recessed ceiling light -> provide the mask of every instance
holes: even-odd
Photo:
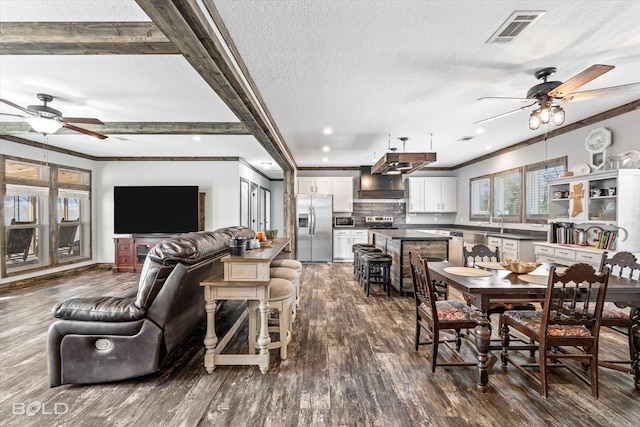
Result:
[[[492,146],[489,146],[489,145],[485,147],[485,150],[489,150],[492,149]]]
[[[201,137],[199,136],[194,136],[192,137],[193,141],[201,141]]]
[[[482,134],[486,131],[482,128],[478,128],[476,131],[476,134]]]
[[[332,133],[332,129],[330,128],[325,128],[323,132],[324,132],[325,135],[328,135]]]
[[[322,159],[323,162],[327,162],[328,160],[328,158],[324,157]]]
[[[260,162],[260,165],[265,168],[268,168],[272,166],[272,163],[267,161],[262,161],[264,162]]]
[[[330,147],[329,146],[325,146],[321,149],[325,152],[329,152],[330,151]]]

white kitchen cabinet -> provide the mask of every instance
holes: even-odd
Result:
[[[353,177],[336,177],[332,178],[333,212],[353,212]]]
[[[315,193],[320,194],[332,194],[332,178],[324,177],[302,177],[297,179],[298,184],[298,188],[297,192],[301,194]]]
[[[407,209],[409,213],[419,213],[425,211],[425,185],[424,178],[408,178],[409,188],[408,194],[409,196],[408,205]]]
[[[453,177],[416,177],[414,178],[408,178],[409,184],[409,202],[408,211],[411,213],[436,213],[457,212],[457,178]]]
[[[536,257],[534,249],[534,245],[537,241],[514,239],[503,237],[487,236],[487,241],[486,245],[493,251],[497,246],[499,250],[501,260],[511,259],[514,260],[520,260],[528,262],[533,262]]]
[[[299,177],[297,180],[297,193],[300,194],[314,193],[319,194],[331,194],[333,197],[333,212],[353,212],[353,177]]]
[[[333,239],[333,250],[334,248],[333,258],[334,262],[352,262],[353,260],[352,244],[368,243],[368,234],[367,230],[334,230]]]
[[[599,269],[604,251],[602,250],[587,246],[581,246],[573,245],[569,247],[565,245],[561,245],[553,243],[541,242],[534,242],[536,261],[541,263],[546,262],[569,266],[575,263],[587,263],[596,269]]]

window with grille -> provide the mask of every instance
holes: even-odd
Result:
[[[567,156],[557,158],[538,163],[525,166],[525,215],[525,222],[532,223],[543,223],[547,221],[549,211],[548,180],[558,178],[560,173],[566,170],[567,164]]]
[[[0,273],[1,277],[23,274],[35,269],[40,270],[56,267],[64,263],[72,263],[91,259],[91,171],[77,168],[12,157],[0,154],[0,189],[2,193],[4,224],[5,246],[1,249]],[[56,206],[49,206],[53,202]]]
[[[521,222],[521,192],[521,176],[522,178],[521,168],[513,169],[497,173],[493,175],[493,205],[491,208],[492,211],[498,210],[501,212],[505,222]]]
[[[486,175],[470,179],[470,220],[488,220],[490,213],[491,189],[491,175]]]

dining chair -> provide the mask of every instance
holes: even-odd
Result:
[[[472,267],[476,267],[476,262],[481,261],[487,261],[500,262],[500,257],[499,248],[497,247],[492,251],[487,245],[481,244],[475,244],[471,249],[467,249],[467,245],[463,245],[463,257],[465,265]]]
[[[541,395],[546,398],[548,386],[548,367],[565,367],[584,381],[589,383],[580,372],[571,365],[559,362],[564,359],[576,359],[590,371],[590,383],[593,397],[598,398],[598,356],[599,334],[604,303],[609,277],[609,270],[605,267],[599,274],[590,264],[578,263],[568,267],[564,274],[558,274],[555,267],[551,266],[543,309],[539,311],[519,311],[509,310],[501,315],[502,366],[505,370],[509,362],[534,382],[540,386]],[[510,327],[538,343],[538,364],[520,363],[510,352]],[[539,367],[539,377],[531,371],[532,367]],[[579,352],[566,349],[581,348]],[[548,365],[549,358],[553,364]]]
[[[462,342],[462,330],[475,328],[479,315],[478,311],[458,300],[437,300],[433,282],[430,277],[426,259],[422,258],[416,251],[409,253],[416,311],[415,348],[417,352],[420,345],[433,344],[432,349],[431,371],[435,372],[436,366],[476,366],[478,361],[468,362],[437,362],[438,350],[441,343],[447,345],[459,359],[464,360],[460,353]],[[440,339],[440,330],[455,330],[455,339]],[[430,335],[431,341],[420,342],[422,328]],[[455,349],[451,347],[450,343],[455,343]]]
[[[600,366],[625,372],[634,373],[633,364],[636,354],[633,338],[632,328],[634,324],[634,320],[639,314],[637,307],[629,306],[622,301],[620,302],[605,302],[602,315],[602,325],[627,335],[629,344],[629,360],[600,360]],[[640,264],[632,253],[628,252],[618,252],[609,258],[605,252],[602,259],[600,269],[601,271],[604,267],[608,268],[611,276],[617,276],[635,281],[640,281]]]
[[[476,263],[481,261],[500,262],[500,251],[497,246],[493,252],[487,245],[481,244],[475,244],[470,250],[465,246],[463,246],[463,257],[465,265],[472,267],[476,267]],[[487,317],[497,313],[502,314],[507,310],[535,310],[535,306],[530,303],[525,302],[519,303],[510,303],[492,302],[487,312]]]

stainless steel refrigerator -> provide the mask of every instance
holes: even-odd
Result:
[[[319,194],[298,194],[296,204],[297,240],[297,259],[302,262],[331,262],[332,258],[332,196]]]

